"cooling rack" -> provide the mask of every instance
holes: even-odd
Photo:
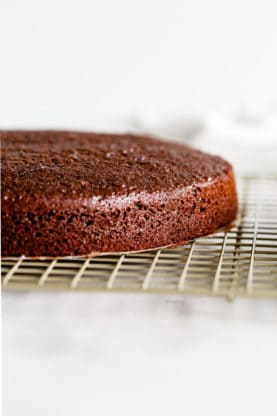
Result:
[[[47,260],[34,260],[22,257],[18,259],[2,259],[2,287],[13,289],[67,290],[149,292],[165,293],[222,296],[232,299],[237,296],[268,297],[277,297],[277,177],[262,177],[246,176],[238,180],[240,207],[240,219],[232,229],[206,238],[201,238],[187,245],[173,249],[165,249],[133,254],[101,256],[102,257]]]

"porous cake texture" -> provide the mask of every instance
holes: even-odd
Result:
[[[93,253],[136,251],[179,244],[214,232],[234,220],[237,213],[237,197],[234,175],[231,165],[220,157],[206,154],[183,145],[142,136],[54,131],[2,131],[2,256],[56,256],[87,255]]]

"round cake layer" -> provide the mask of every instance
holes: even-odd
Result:
[[[213,232],[234,220],[237,212],[237,200],[235,182],[232,168],[229,163],[217,156],[212,156],[183,145],[140,136],[50,131],[3,131],[2,136],[3,155],[2,160],[2,256],[47,256],[51,257],[113,252],[136,251],[178,244]]]

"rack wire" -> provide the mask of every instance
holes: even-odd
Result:
[[[36,260],[23,257],[16,259],[2,259],[2,288],[19,289],[107,291],[153,292],[164,293],[222,296],[232,299],[238,296],[263,297],[277,297],[277,176],[267,177],[248,177],[239,178],[240,219],[233,228],[225,232],[220,232],[210,237],[197,239],[189,244],[178,248],[155,250],[146,252],[83,258],[44,260]]]

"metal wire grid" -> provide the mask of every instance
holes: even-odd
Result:
[[[231,299],[237,296],[277,297],[277,177],[260,178],[246,177],[239,180],[240,207],[241,217],[237,225],[227,232],[222,232],[207,238],[201,238],[185,246],[173,249],[165,249],[148,252],[85,258],[45,260],[36,260],[25,258],[2,260],[2,284],[4,288],[23,289],[48,289],[57,290],[62,289],[100,291],[124,291],[193,294],[219,296],[225,296]]]

